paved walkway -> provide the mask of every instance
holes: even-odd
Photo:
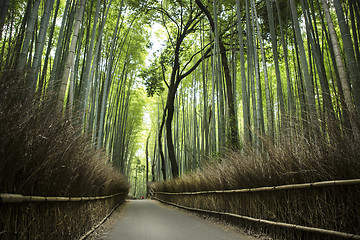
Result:
[[[189,240],[193,239],[200,240],[232,240],[236,239],[245,240],[254,240],[255,238],[246,235],[242,235],[234,231],[228,230],[221,226],[208,220],[204,219],[183,211],[162,204],[151,200],[134,200],[128,202],[124,210],[124,216],[120,218],[119,222],[115,224],[114,229],[108,235],[110,240]]]

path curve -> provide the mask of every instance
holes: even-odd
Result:
[[[194,239],[199,240],[240,240],[254,240],[255,238],[230,230],[225,229],[219,225],[178,209],[173,208],[152,200],[133,200],[125,204],[129,204],[124,210],[124,214],[115,225],[113,230],[109,233],[108,238],[110,240],[188,240]]]

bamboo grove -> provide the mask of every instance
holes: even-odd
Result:
[[[350,0],[317,1],[296,0],[257,1],[253,0],[239,1],[197,1],[163,1],[157,4],[151,2],[151,8],[144,2],[144,7],[160,11],[159,22],[165,28],[166,42],[165,47],[143,76],[146,86],[148,95],[160,95],[158,106],[157,130],[153,137],[156,142],[152,159],[152,171],[157,180],[164,180],[194,170],[209,162],[208,155],[215,159],[229,150],[242,151],[253,148],[260,153],[266,153],[266,144],[280,145],[283,141],[290,141],[300,135],[305,136],[304,141],[326,141],[328,145],[336,141],[337,136],[347,135],[358,141],[359,137],[358,121],[359,113],[358,99],[360,62],[359,41],[359,2]]]
[[[133,114],[137,112],[141,112],[144,105],[142,90],[135,85],[138,66],[143,64],[146,53],[146,42],[149,34],[141,26],[146,21],[139,12],[130,7],[125,1],[84,1],[39,0],[19,1],[6,0],[1,2],[1,24],[0,28],[1,48],[1,72],[16,71],[24,74],[26,80],[24,84],[28,91],[28,96],[35,96],[45,102],[50,102],[54,104],[54,111],[62,111],[63,115],[72,118],[75,123],[79,121],[85,134],[92,134],[93,148],[98,149],[105,148],[109,156],[109,161],[123,173],[129,173],[132,158],[138,147],[137,136],[142,120],[142,114]]]
[[[283,141],[290,141],[300,133],[306,135],[306,141],[316,141],[321,138],[331,143],[337,135],[349,135],[358,140],[359,136],[358,122],[360,103],[360,3],[356,0],[229,0],[222,1],[184,0],[147,1],[143,0],[74,0],[70,1],[54,0],[3,0],[0,5],[0,60],[2,72],[13,70],[24,73],[29,96],[35,96],[45,101],[54,101],[54,110],[80,120],[84,133],[92,134],[93,148],[105,148],[109,156],[109,161],[123,173],[129,175],[131,170],[141,168],[141,162],[132,168],[131,163],[147,138],[141,139],[144,123],[143,119],[146,103],[150,103],[151,127],[146,146],[146,159],[153,180],[174,178],[198,168],[209,161],[209,155],[215,159],[228,150],[240,151],[250,149],[265,153],[267,141],[278,146]],[[145,60],[151,48],[149,40],[154,23],[161,25],[164,42],[161,49],[155,53],[150,64],[146,65]]]

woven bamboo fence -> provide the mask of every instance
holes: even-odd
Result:
[[[152,192],[153,198],[163,202],[169,204],[189,210],[200,212],[226,220],[250,230],[258,233],[260,232],[277,239],[360,239],[360,179],[353,179],[349,180],[341,180],[267,187],[231,190],[220,190],[177,193],[163,192]]]
[[[25,196],[18,194],[5,194],[0,194],[0,240],[4,239],[84,239],[84,234],[88,234],[96,226],[100,224],[113,209],[126,199],[127,193],[120,193],[108,196],[92,197],[53,197],[31,196]]]

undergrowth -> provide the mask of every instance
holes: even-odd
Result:
[[[212,190],[235,189],[302,183],[309,183],[319,181],[349,179],[360,178],[360,151],[358,151],[359,142],[352,137],[346,134],[339,134],[339,131],[329,131],[330,133],[324,136],[314,136],[310,137],[300,133],[294,129],[297,133],[282,139],[276,145],[269,141],[264,141],[264,147],[265,151],[260,152],[249,147],[241,152],[229,151],[219,159],[210,161],[211,163],[192,173],[185,175],[180,178],[171,180],[164,182],[156,182],[151,186],[154,191],[174,192],[201,191]]]
[[[108,195],[123,192],[128,192],[129,188],[126,178],[113,168],[105,164],[104,153],[92,150],[90,144],[90,137],[81,133],[81,128],[75,117],[63,117],[62,113],[56,110],[49,94],[45,97],[28,96],[27,89],[23,87],[24,79],[23,75],[10,72],[3,72],[0,82],[0,192],[42,196],[95,196]]]

